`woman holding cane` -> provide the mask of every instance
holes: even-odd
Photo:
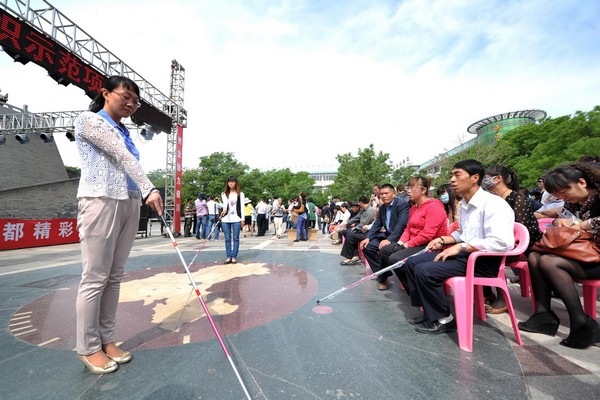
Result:
[[[142,201],[162,215],[162,198],[144,173],[139,162],[139,153],[129,135],[129,131],[121,121],[131,116],[139,107],[139,89],[136,83],[126,77],[112,76],[105,81],[100,93],[91,103],[88,111],[81,114],[75,122],[75,139],[81,159],[81,176],[77,194],[78,202],[78,230],[80,235],[83,271],[76,302],[77,326],[77,340],[76,349],[80,360],[92,374],[105,374],[115,371],[119,365],[130,361],[132,357],[130,352],[122,350],[115,345],[114,334],[120,287],[125,265],[138,229],[140,207]]]

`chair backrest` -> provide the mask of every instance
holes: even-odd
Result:
[[[538,224],[541,231],[544,232],[548,228],[546,227],[552,226],[553,218],[541,218],[539,219],[538,220]]]
[[[506,252],[506,256],[520,255],[524,253],[527,249],[530,241],[530,237],[528,229],[523,225],[521,223],[515,222],[514,227],[515,246],[513,249]]]

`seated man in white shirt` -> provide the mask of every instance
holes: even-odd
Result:
[[[408,259],[405,266],[412,306],[423,308],[423,314],[408,319],[417,332],[435,334],[456,331],[456,322],[450,312],[444,288],[445,279],[455,276],[464,276],[466,272],[466,265],[470,253],[477,251],[503,252],[514,247],[514,212],[503,198],[484,191],[480,186],[484,175],[484,166],[476,160],[463,160],[454,165],[450,182],[453,190],[463,197],[460,203],[460,222],[459,229],[448,236],[433,239],[428,245],[433,251]],[[477,260],[474,275],[496,277],[501,260],[501,257],[482,257]]]

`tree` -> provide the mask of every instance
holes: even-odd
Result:
[[[165,188],[166,182],[167,170],[165,169],[158,169],[156,170],[150,171],[147,175],[150,181],[153,183],[154,187],[159,188]]]
[[[588,154],[597,155],[600,148],[600,106],[596,106],[592,111],[586,112],[577,111],[573,116],[562,116],[555,118],[546,118],[538,124],[530,124],[519,127],[497,138],[496,142],[488,146],[477,144],[454,155],[446,157],[442,163],[440,175],[434,180],[434,185],[447,182],[451,167],[458,161],[463,159],[472,158],[479,160],[487,167],[496,164],[503,165],[515,171],[522,186],[530,187],[534,186],[537,178],[553,167],[578,160],[582,156]]]
[[[376,153],[372,143],[366,149],[359,149],[356,157],[349,153],[338,155],[337,159],[339,163],[338,173],[333,184],[331,186],[331,192],[345,199],[356,200],[359,196],[369,194],[374,184],[388,183],[390,181],[392,168],[390,165],[389,154],[381,152]]]
[[[215,152],[207,156],[200,158],[199,167],[194,175],[190,174],[190,178],[192,178],[199,192],[211,195],[218,195],[224,191],[226,181],[229,176],[235,176],[239,179],[245,174],[249,167],[245,164],[241,163],[235,159],[234,153]]]
[[[391,183],[396,186],[399,184],[407,184],[411,178],[415,176],[417,171],[417,167],[408,166],[410,167],[400,167],[392,171],[391,176]]]

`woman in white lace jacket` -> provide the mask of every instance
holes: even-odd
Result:
[[[80,360],[93,374],[103,374],[115,371],[119,365],[131,361],[131,354],[118,348],[115,344],[114,335],[116,315],[120,287],[125,265],[138,228],[141,200],[162,215],[162,198],[144,173],[139,163],[139,154],[129,135],[129,130],[120,122],[135,112],[139,106],[139,88],[133,81],[126,77],[113,76],[105,81],[100,94],[90,103],[90,111],[82,113],[75,122],[75,138],[81,161],[81,176],[77,194],[78,202],[78,230],[80,235],[83,271],[76,302],[77,322],[77,352]]]

